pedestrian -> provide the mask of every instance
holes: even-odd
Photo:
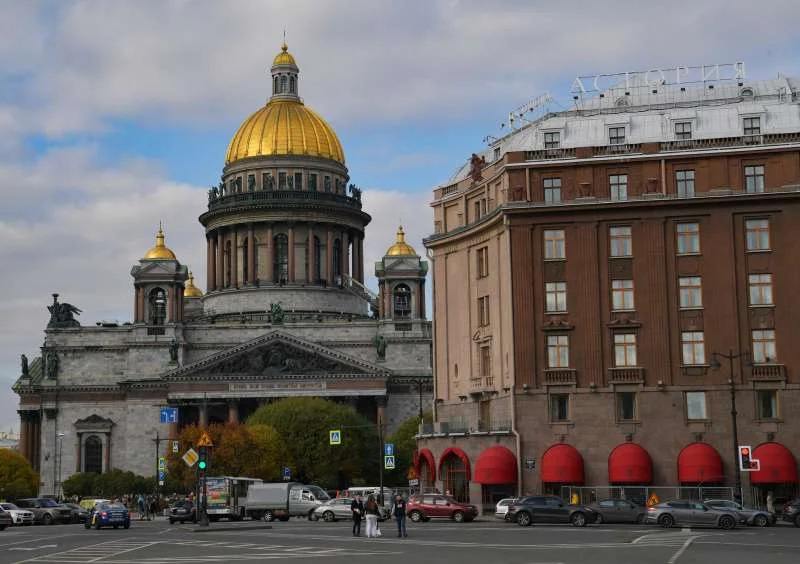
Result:
[[[360,536],[362,516],[365,510],[364,505],[362,501],[361,496],[356,496],[351,503],[351,510],[353,518],[353,536]]]
[[[157,508],[157,499],[154,495],[153,497],[152,495],[149,508],[150,518],[154,519],[155,520]]]
[[[377,526],[379,507],[374,495],[370,495],[364,507],[364,511],[366,515],[367,526],[366,535],[369,538],[378,537]]]
[[[767,507],[767,511],[771,513],[774,513],[774,499],[773,492],[769,491],[767,495],[766,501]]]
[[[400,493],[398,493],[395,498],[392,508],[392,513],[396,521],[397,527],[397,537],[407,537],[406,526],[406,502]]]
[[[139,515],[139,520],[144,520],[146,512],[144,496],[140,493],[137,498],[137,508]]]

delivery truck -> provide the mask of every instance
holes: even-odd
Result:
[[[253,484],[248,490],[244,505],[245,515],[255,519],[262,519],[269,522],[278,519],[282,521],[286,521],[293,516],[309,517],[318,506],[322,503],[307,486],[297,482],[278,482],[272,483]]]

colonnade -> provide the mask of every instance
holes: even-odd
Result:
[[[41,416],[39,411],[22,410],[18,411],[20,417],[20,428],[19,451],[22,456],[31,463],[34,470],[39,471],[39,466],[41,442]]]

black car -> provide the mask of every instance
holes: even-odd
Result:
[[[186,500],[182,501],[178,502],[170,508],[170,512],[168,516],[169,522],[171,524],[178,522],[182,523],[189,521],[197,523],[196,508],[192,501]]]
[[[596,522],[597,514],[594,510],[587,506],[566,504],[561,498],[554,496],[528,496],[518,500],[510,506],[505,517],[506,521],[515,522],[522,526],[529,526],[535,522],[548,523],[569,523],[577,527],[584,527],[586,524]]]
[[[63,505],[72,511],[71,523],[84,523],[88,520],[89,516],[89,511],[77,504],[73,503],[63,503]]]
[[[4,530],[7,527],[11,527],[13,524],[13,519],[11,514],[0,508],[0,530]]]
[[[783,520],[793,523],[796,527],[800,527],[800,497],[789,502],[783,506],[782,517]]]

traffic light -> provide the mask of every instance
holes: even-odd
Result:
[[[752,468],[751,455],[752,451],[750,446],[739,446],[738,449],[740,470],[749,470]]]
[[[207,457],[208,453],[208,449],[204,446],[199,446],[199,453],[198,468],[202,473],[207,469],[208,463]]]

